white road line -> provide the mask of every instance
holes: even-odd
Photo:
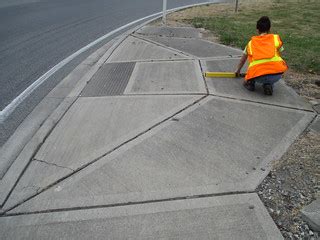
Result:
[[[122,26],[108,33],[92,42],[71,55],[60,62],[40,77],[26,89],[1,111],[0,112],[0,124],[4,122],[11,113],[15,110],[17,106],[21,103],[38,87],[50,77],[59,70],[75,58],[90,48],[109,37],[116,33],[133,25],[137,23],[153,17],[157,17],[161,16],[162,12],[156,13],[139,19]],[[215,0],[213,1],[188,5],[171,9],[167,12],[172,12],[193,6],[202,5],[215,2],[220,2]]]

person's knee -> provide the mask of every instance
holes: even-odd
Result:
[[[281,79],[282,75],[283,74],[279,74],[277,75],[273,75],[271,79],[272,82],[275,83],[279,81]]]

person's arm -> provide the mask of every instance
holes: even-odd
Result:
[[[235,72],[238,77],[239,75],[241,70],[245,63],[247,59],[248,55],[244,53],[241,58],[239,62],[238,66]]]

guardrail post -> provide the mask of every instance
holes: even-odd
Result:
[[[167,10],[167,0],[163,0],[163,13],[162,22],[165,26],[167,24],[166,20]]]

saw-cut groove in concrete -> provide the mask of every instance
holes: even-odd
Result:
[[[80,95],[83,97],[112,96],[117,95],[122,95],[126,87],[135,66],[135,62],[124,62],[122,63],[108,63],[103,65],[95,74],[83,90]]]
[[[50,236],[55,236],[56,239],[89,239],[93,236],[98,239],[113,239],[117,240],[124,239],[184,239],[188,240],[195,239],[235,239],[239,240],[258,239],[272,240],[275,239],[283,239],[280,232],[267,212],[257,194],[245,194],[180,200],[165,202],[157,202],[108,208],[91,209],[70,211],[66,213],[59,212],[7,217],[0,218],[0,226],[3,232],[2,236],[7,239],[16,239],[22,236],[31,239],[46,239]]]

